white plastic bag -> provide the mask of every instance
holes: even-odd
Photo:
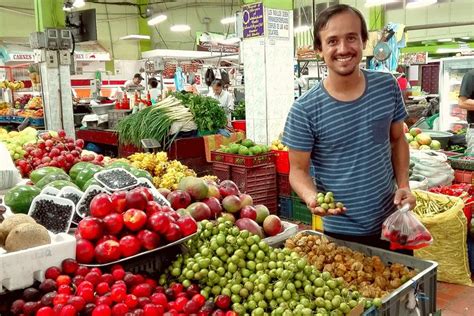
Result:
[[[428,150],[410,150],[410,160],[415,163],[413,170],[413,175],[420,175],[426,177],[428,182],[428,188],[436,186],[441,186],[450,185],[454,178],[454,171],[451,167],[447,160],[447,155],[434,151]]]
[[[5,190],[10,188],[16,185],[21,179],[19,172],[15,166],[9,152],[4,144],[0,142],[0,190]]]

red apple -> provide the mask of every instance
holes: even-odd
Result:
[[[247,218],[251,219],[255,221],[257,217],[257,213],[255,207],[251,206],[252,205],[247,205],[240,210],[240,218]]]
[[[211,218],[214,219],[218,217],[219,217],[222,212],[222,207],[218,198],[214,197],[210,197],[203,200],[201,201],[204,203],[208,206],[211,211]]]
[[[167,231],[171,223],[170,217],[165,214],[165,213],[161,212],[160,213],[156,213],[151,216],[148,220],[148,227],[153,231],[161,234],[165,234]]]
[[[154,214],[154,213],[161,212],[162,210],[162,206],[158,203],[155,201],[149,201],[146,206],[145,210],[148,217]]]
[[[127,207],[136,209],[141,210],[145,210],[148,200],[147,196],[142,190],[138,189],[134,189],[126,193],[126,195]]]
[[[173,223],[171,223],[168,228],[165,234],[165,237],[168,242],[173,242],[179,240],[183,235],[180,228],[177,224]]]
[[[79,222],[78,229],[80,236],[85,239],[90,240],[94,240],[98,239],[103,235],[102,220],[96,218],[90,217],[86,217]]]
[[[152,192],[149,188],[145,187],[139,187],[135,189],[133,190],[135,190],[143,192],[146,196],[148,201],[153,201],[154,199]]]
[[[105,193],[100,193],[93,198],[90,204],[90,214],[95,217],[102,218],[109,214],[113,211],[113,205],[110,197],[109,194]]]
[[[176,223],[178,225],[182,232],[184,236],[188,236],[196,232],[197,230],[197,224],[193,217],[189,215],[184,215],[177,220]]]
[[[113,240],[118,242],[120,240],[114,235],[106,234],[108,235],[103,235],[101,238],[96,241],[96,245],[97,245],[105,241],[109,240]]]
[[[113,193],[112,192],[111,199],[112,204],[115,212],[121,214],[127,209],[127,202],[126,197],[127,193],[124,191],[118,191]]]
[[[141,245],[140,240],[136,237],[132,235],[128,235],[123,237],[122,237],[119,242],[120,248],[120,253],[121,253],[123,257],[127,257],[132,256],[138,253],[141,249]]]
[[[89,240],[83,239],[82,238],[76,241],[76,260],[80,263],[90,263],[93,261],[94,257],[94,245]]]
[[[170,203],[172,208],[175,209],[184,208],[188,207],[191,203],[191,197],[189,193],[181,190],[176,190],[174,191],[173,191],[167,195],[167,198]]]
[[[123,220],[124,224],[129,230],[133,231],[137,231],[143,228],[144,226],[147,222],[147,217],[146,213],[138,209],[133,208],[128,210],[123,214]]]
[[[282,231],[283,228],[282,223],[279,217],[275,215],[268,215],[263,222],[263,227],[264,231],[267,236],[274,236],[278,234]]]
[[[106,263],[118,260],[121,256],[120,245],[118,242],[112,240],[108,240],[106,241],[101,243],[96,246],[95,251],[95,257],[97,262],[100,263]]]
[[[144,248],[148,250],[154,249],[158,247],[160,243],[160,236],[156,233],[146,229],[140,231],[137,235],[137,237],[140,241],[143,247]]]
[[[122,215],[117,213],[111,213],[103,218],[103,221],[105,229],[108,234],[117,235],[123,228],[124,224]]]

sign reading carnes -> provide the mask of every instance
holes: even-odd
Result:
[[[75,54],[75,60],[78,61],[109,61],[110,59],[110,54],[105,52],[89,52],[85,53],[77,52]],[[29,52],[24,52],[20,53],[12,53],[8,54],[9,56],[9,60],[14,61],[33,61],[34,59],[34,54]]]

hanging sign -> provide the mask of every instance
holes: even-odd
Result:
[[[243,37],[246,38],[256,37],[264,35],[264,24],[263,7],[263,3],[253,3],[255,4],[244,5],[242,8],[243,32]]]
[[[266,25],[268,33],[267,33],[269,37],[289,38],[289,11],[285,10],[271,9],[267,9],[267,16]]]
[[[14,61],[33,61],[33,53],[26,52],[23,52],[19,53],[10,53],[9,56],[9,60]]]

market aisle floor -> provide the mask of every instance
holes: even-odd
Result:
[[[474,315],[474,287],[465,286],[446,283],[442,282],[437,282],[437,309],[442,309],[442,316],[470,316]]]

